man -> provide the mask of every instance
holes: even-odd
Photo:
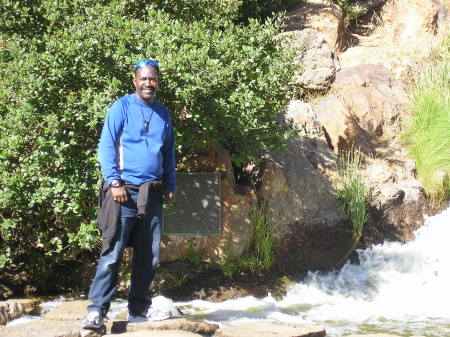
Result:
[[[159,67],[157,61],[143,60],[136,64],[133,82],[136,89],[134,94],[124,96],[118,100],[109,108],[104,124],[99,145],[99,160],[104,179],[100,200],[101,205],[98,222],[102,230],[102,252],[88,297],[93,303],[88,306],[88,314],[82,323],[82,329],[98,329],[104,326],[103,320],[109,309],[111,299],[116,289],[119,268],[124,249],[128,244],[133,247],[131,282],[128,299],[128,320],[132,322],[155,321],[170,318],[171,313],[152,308],[148,290],[154,277],[159,254],[163,199],[167,202],[173,201],[175,194],[175,164],[174,137],[168,109],[154,98],[159,84]]]

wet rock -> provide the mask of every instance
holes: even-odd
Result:
[[[217,337],[259,337],[263,336],[284,337],[323,337],[327,334],[323,328],[317,326],[299,325],[292,325],[268,322],[262,322],[260,323],[253,323],[245,325],[238,325],[219,329],[214,336]]]

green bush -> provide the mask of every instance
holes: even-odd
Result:
[[[424,186],[426,194],[435,201],[447,200],[450,196],[450,74],[450,65],[448,61],[450,56],[450,34],[447,33],[440,44],[421,68],[414,94],[412,109],[412,118],[404,134],[404,139],[410,154],[415,158],[418,174]]]
[[[134,91],[131,82],[132,68],[136,61],[143,58],[159,59],[162,73],[160,100],[170,108],[175,128],[179,156],[195,151],[211,139],[225,146],[236,164],[256,159],[263,150],[281,148],[290,131],[276,122],[276,115],[284,109],[291,94],[289,83],[293,69],[288,55],[278,45],[275,38],[280,29],[278,20],[262,24],[250,19],[247,27],[237,26],[230,21],[223,21],[220,29],[202,21],[188,23],[149,7],[132,10],[137,1],[68,1],[42,0],[38,1],[3,1],[1,14],[3,24],[0,30],[0,181],[2,188],[0,192],[0,264],[22,260],[43,280],[45,272],[51,273],[51,265],[80,250],[98,246],[98,234],[95,224],[97,184],[100,177],[96,151],[100,129],[107,107],[123,94]]]

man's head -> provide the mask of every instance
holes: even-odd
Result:
[[[136,64],[134,71],[135,71],[135,75],[133,81],[136,89],[136,93],[140,99],[144,101],[149,104],[153,103],[154,98],[159,84],[159,71],[158,62],[151,60],[142,60]]]

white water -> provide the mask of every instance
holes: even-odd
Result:
[[[420,335],[430,337],[450,337],[450,207],[441,214],[428,218],[425,225],[416,232],[416,239],[406,244],[396,243],[387,243],[359,251],[360,264],[347,264],[339,271],[324,274],[310,273],[306,278],[292,287],[283,299],[277,301],[269,295],[263,299],[245,297],[218,303],[196,300],[188,302],[171,302],[168,298],[158,297],[154,299],[155,306],[165,307],[174,306],[179,307],[187,316],[198,317],[222,326],[243,324],[248,322],[266,320],[289,323],[310,323],[322,326],[327,330],[327,336],[343,336],[356,333],[372,333],[383,332],[405,336]],[[127,304],[123,301],[118,301],[113,303],[109,317],[113,318],[115,314],[125,309]]]
[[[387,243],[364,250],[358,251],[360,264],[346,264],[341,270],[325,274],[311,273],[302,281],[291,288],[282,300],[276,301],[270,295],[263,299],[248,297],[217,303],[196,300],[184,303],[175,303],[187,314],[204,318],[208,321],[218,323],[222,326],[240,324],[251,321],[268,320],[283,322],[308,323],[318,324],[326,328],[328,336],[343,336],[354,333],[394,333],[406,336],[417,335],[441,337],[450,335],[450,208],[441,214],[428,218],[425,225],[416,232],[416,239],[406,244],[396,243]]]

